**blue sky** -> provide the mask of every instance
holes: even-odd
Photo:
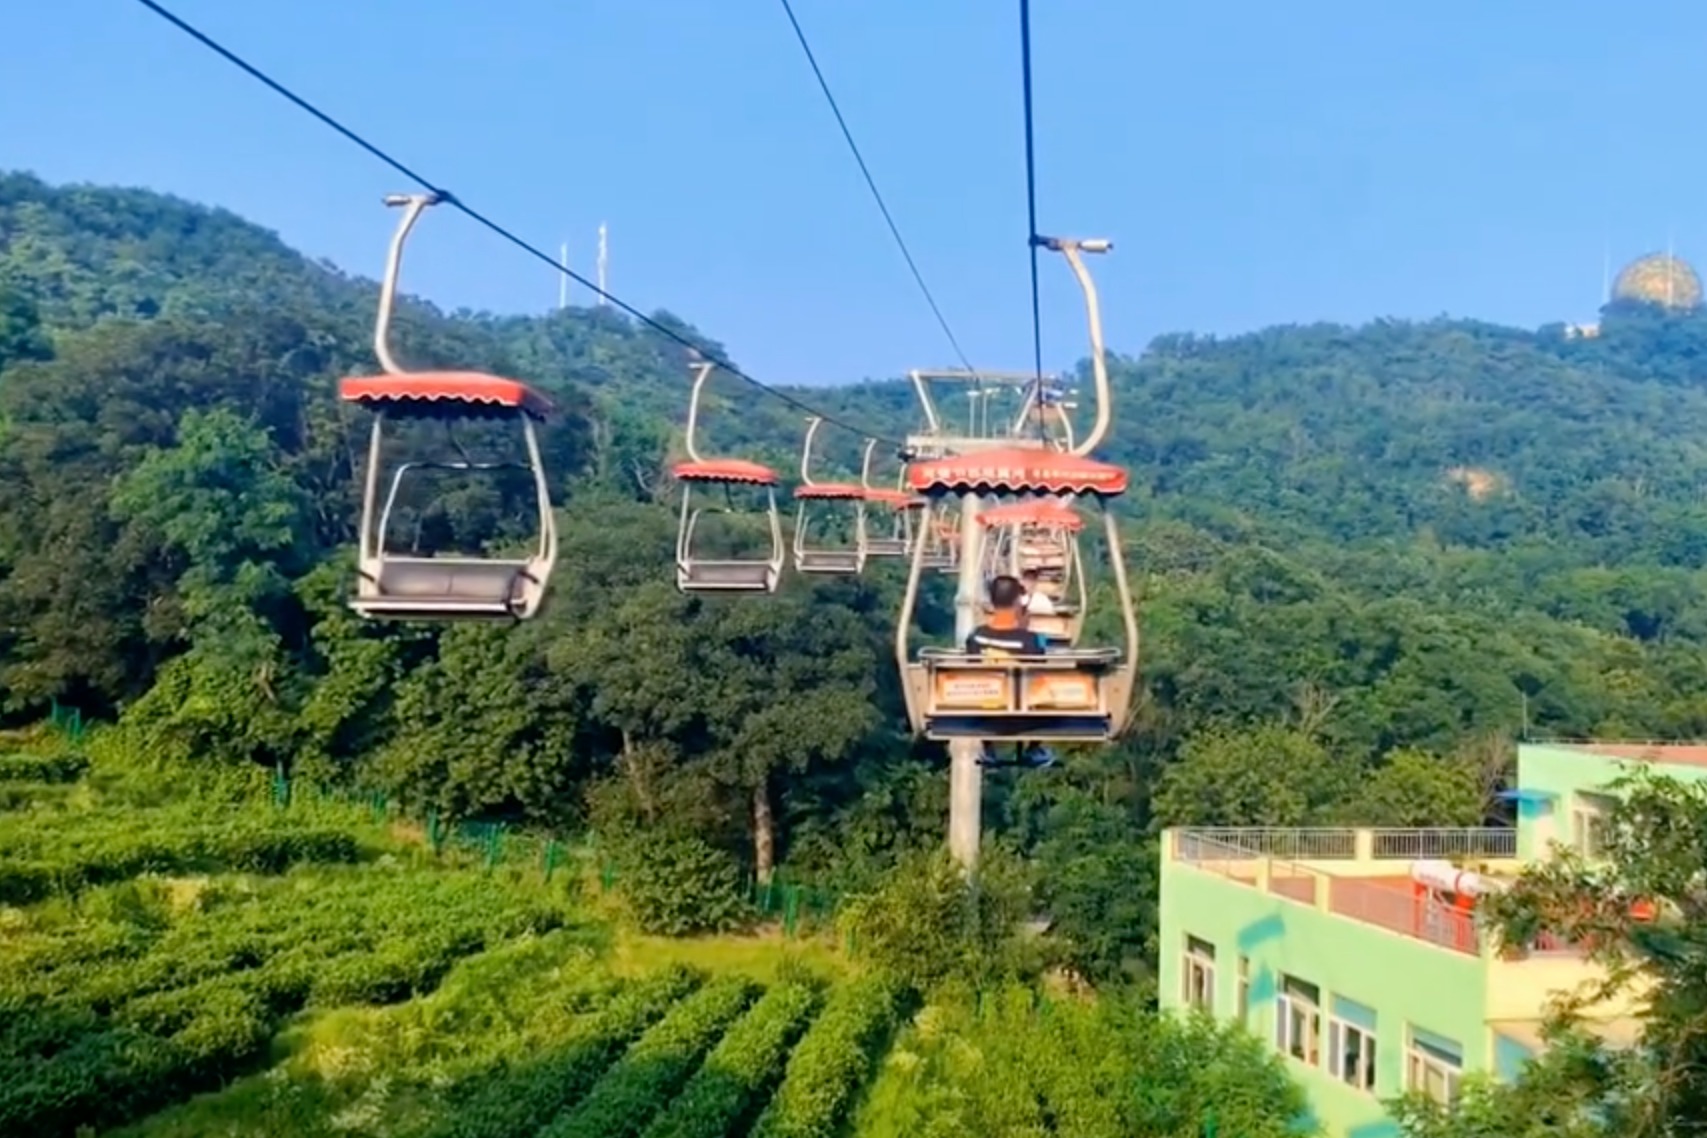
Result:
[[[1616,263],[1666,244],[1707,259],[1706,154],[1695,127],[1707,5],[1653,0],[1625,16],[1577,0],[1436,0],[1426,5],[1317,0],[1213,0],[1163,5],[1121,0],[1034,0],[1040,228],[1116,240],[1116,253],[1097,262],[1111,346],[1134,352],[1162,331],[1236,332],[1274,323],[1455,314],[1525,325],[1593,317],[1606,245]],[[953,360],[884,228],[775,0],[293,0],[289,3],[179,0],[168,6],[539,246],[570,240],[572,263],[589,274],[597,224],[610,224],[612,291],[646,311],[665,306],[725,342],[736,361],[767,382],[844,381]],[[15,4],[0,81],[0,166],[29,168],[50,179],[141,185],[228,207],[275,230],[305,252],[375,275],[392,220],[378,198],[404,186],[374,161],[128,0]],[[1025,369],[1031,362],[1016,4],[981,0],[795,0],[796,9],[877,179],[955,331],[979,367]],[[552,273],[446,211],[422,227],[405,286],[448,306],[539,312],[557,302]],[[1084,353],[1082,311],[1064,265],[1044,263],[1045,366],[1069,366]]]

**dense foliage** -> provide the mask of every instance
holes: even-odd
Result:
[[[681,597],[669,581],[674,522],[668,464],[679,448],[687,359],[676,343],[601,309],[507,318],[402,304],[398,332],[408,361],[517,373],[551,392],[561,410],[542,437],[563,531],[556,592],[540,619],[518,627],[373,627],[346,610],[365,418],[334,399],[337,376],[367,370],[374,285],[305,259],[241,218],[140,191],[54,186],[14,173],[0,184],[0,716],[27,725],[58,705],[113,724],[101,743],[149,770],[199,768],[385,791],[417,814],[505,820],[597,835],[641,924],[667,934],[726,929],[750,919],[744,884],[779,873],[850,896],[855,948],[920,990],[967,971],[984,981],[1053,961],[1101,984],[1144,971],[1152,935],[1155,832],[1167,824],[1476,823],[1495,811],[1510,739],[1519,733],[1667,737],[1707,735],[1707,524],[1699,508],[1707,395],[1694,366],[1707,350],[1707,316],[1614,305],[1591,340],[1456,321],[1278,328],[1226,340],[1172,335],[1111,364],[1119,399],[1106,455],[1132,468],[1124,551],[1143,588],[1141,729],[1117,747],[1075,750],[1058,772],[991,775],[984,818],[1016,854],[1013,887],[966,898],[927,854],[940,844],[945,796],[941,751],[906,739],[890,654],[900,581],[882,567],[855,581],[792,581],[763,602]],[[83,761],[19,744],[0,767],[0,901],[98,906],[138,871],[230,875],[314,874],[333,895],[367,852],[340,820],[288,825],[217,795],[195,810],[155,796],[159,778],[87,798]],[[6,1109],[50,1132],[73,1102],[116,1120],[243,1069],[287,1013],[318,998],[296,965],[255,963],[187,1021],[170,987],[124,995],[166,1005],[133,1024],[125,1008],[66,990],[86,1031],[131,1058],[66,1090],[49,1069],[8,1073]],[[533,1133],[574,1104],[683,994],[640,987],[545,1026],[529,1064],[496,1058],[457,1084],[468,1134]],[[502,476],[487,483],[425,480],[403,496],[394,528],[417,543],[490,549],[526,532],[526,496]],[[795,1050],[763,1127],[815,1134],[858,1082],[847,1054],[808,1061],[828,1023],[864,1049],[888,1021],[843,1011],[836,993]],[[452,962],[498,933],[452,923],[436,934],[396,925],[399,949],[370,976],[327,969],[338,999],[392,999],[433,986]],[[802,425],[790,406],[720,389],[705,414],[714,444],[790,469]],[[917,420],[906,384],[877,382],[807,393],[822,408],[896,436]],[[862,439],[827,437],[827,467],[852,470]],[[1022,909],[1048,919],[1034,943],[1009,936]],[[1092,636],[1114,630],[1102,583],[1093,591]],[[926,595],[922,632],[945,629],[944,596]],[[1161,1134],[1191,1110],[1164,1102],[1147,1125]],[[943,935],[896,919],[904,911],[935,914]],[[374,930],[400,900],[372,897]],[[80,812],[75,829],[43,823],[62,809]],[[123,1045],[137,1031],[162,1044],[146,1053]],[[477,429],[464,441],[486,454],[498,440]],[[314,951],[351,951],[333,932]],[[281,899],[278,919],[312,921]],[[1131,1121],[1097,1115],[1086,1132]]]
[[[0,702],[22,721],[55,700],[122,721],[131,744],[157,757],[247,761],[375,786],[454,816],[500,817],[670,835],[668,871],[700,880],[710,927],[738,919],[713,849],[761,878],[786,862],[792,875],[855,889],[940,833],[940,756],[903,740],[888,648],[898,581],[882,570],[856,582],[793,582],[764,604],[682,598],[670,586],[670,459],[686,389],[683,353],[663,337],[599,310],[499,319],[404,304],[400,331],[410,360],[518,372],[552,392],[565,409],[544,441],[564,513],[561,586],[543,618],[519,629],[366,627],[345,611],[362,420],[332,397],[337,375],[366,368],[373,285],[310,263],[234,216],[141,192],[56,187],[16,174],[0,178],[3,446],[0,450]],[[1498,740],[1521,731],[1658,736],[1707,731],[1703,530],[1695,505],[1707,396],[1682,365],[1707,338],[1707,319],[1612,309],[1598,340],[1456,322],[1275,329],[1229,340],[1163,337],[1142,357],[1113,360],[1119,403],[1107,453],[1135,470],[1128,556],[1143,575],[1146,686],[1140,732],[1130,744],[1074,756],[1064,775],[992,778],[990,818],[1052,869],[1039,891],[1058,918],[1060,954],[1086,974],[1109,975],[1143,952],[1145,913],[1121,901],[1155,825],[1168,822],[1477,821],[1500,777]],[[505,486],[443,483],[405,501],[399,531],[475,547],[520,533],[526,508]],[[706,413],[714,441],[788,467],[800,425],[785,404],[720,390]],[[814,402],[894,435],[915,419],[902,383],[812,391]],[[830,435],[828,463],[848,467],[862,440]],[[697,917],[642,902],[661,928],[686,929]],[[1110,629],[1106,596],[1092,626]]]
[[[998,987],[979,994],[947,988],[918,1015],[890,1054],[855,1123],[857,1134],[880,1138],[927,1134],[947,1138],[1010,1138],[1049,1133],[1098,1136],[1154,1135],[1158,1138],[1199,1138],[1206,1134],[1240,1135],[1244,1138],[1278,1138],[1297,1133],[1305,1102],[1276,1057],[1236,1029],[1203,1022],[1150,1017],[1119,1001],[1051,1001],[1024,987]]]

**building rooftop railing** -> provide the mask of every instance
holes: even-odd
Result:
[[[1516,857],[1517,830],[1507,827],[1428,828],[1367,828],[1345,827],[1282,828],[1210,827],[1175,830],[1175,856],[1181,860],[1194,860],[1193,847],[1207,845],[1204,856],[1217,859],[1276,858],[1292,861],[1337,861],[1445,859],[1456,857],[1506,859]]]
[[[1393,879],[1408,875],[1408,861],[1457,857],[1493,860],[1515,858],[1516,830],[1500,828],[1377,829],[1367,828],[1190,828],[1171,831],[1173,859],[1283,898],[1474,957],[1485,950],[1474,914],[1445,904]],[[1394,862],[1391,875],[1367,872],[1370,862]],[[1537,945],[1536,951],[1565,951],[1572,946]],[[1362,863],[1364,872],[1351,872],[1351,863]],[[1347,869],[1335,872],[1334,863],[1344,863]]]

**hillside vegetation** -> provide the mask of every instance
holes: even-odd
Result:
[[[297,1021],[370,996],[316,988],[268,920],[313,922],[272,895],[348,898],[351,934],[400,944],[375,1002],[486,989],[450,982],[531,930],[581,952],[577,906],[517,887],[511,917],[428,932],[408,923],[411,905],[460,906],[458,875],[394,873],[371,898],[372,850],[340,821],[211,807],[158,772],[194,770],[380,793],[413,818],[506,823],[596,843],[638,928],[670,936],[751,926],[751,881],[783,880],[849,899],[882,896],[942,843],[945,757],[906,738],[890,652],[900,575],[884,567],[854,581],[799,581],[765,601],[684,598],[672,584],[673,490],[666,475],[686,408],[687,362],[678,344],[603,310],[508,318],[404,304],[398,333],[409,362],[513,372],[552,392],[562,410],[542,438],[563,517],[558,589],[541,618],[518,627],[374,627],[347,612],[364,418],[334,399],[337,377],[368,370],[374,284],[308,261],[242,218],[141,191],[53,186],[13,173],[0,182],[0,712],[16,727],[71,708],[97,723],[116,778],[145,801],[85,799],[86,772],[0,782],[0,807],[15,814],[0,893],[37,936],[98,944],[221,945],[198,927],[175,935],[170,887],[130,884],[138,873],[246,875],[195,920],[233,920],[235,973],[206,1026],[170,998],[181,962],[93,995],[65,972],[64,1016],[7,1045],[16,1063],[63,1043],[91,1057],[15,1117],[66,1119],[93,1103],[119,1123],[268,1062],[283,1082],[238,1082],[216,1099],[243,1117],[295,1118],[271,1096],[329,1079],[333,1058],[271,1051]],[[1154,835],[1166,824],[1478,824],[1492,812],[1515,735],[1707,736],[1707,576],[1703,576],[1707,318],[1623,305],[1591,341],[1459,321],[1272,329],[1222,340],[1173,335],[1112,363],[1118,402],[1105,456],[1131,467],[1126,554],[1143,587],[1143,704],[1136,733],[1116,747],[1077,749],[1057,772],[987,778],[991,863],[1009,866],[1005,919],[1046,914],[1050,928],[1020,955],[989,945],[973,978],[956,948],[914,965],[919,989],[959,979],[996,992],[1006,976],[1058,967],[1105,989],[1146,976],[1154,959]],[[828,1132],[745,1117],[782,1050],[834,1069],[787,1040],[807,996],[664,981],[653,995],[480,1008],[513,1042],[375,1043],[378,1065],[429,1121],[444,1087],[493,1067],[488,1133],[590,1133],[633,1102],[672,1103],[659,1133],[688,1133],[683,1117],[742,1115],[768,1135]],[[883,1066],[861,1110],[917,1093],[868,1132],[905,1133],[962,1054],[942,1033],[1007,1045],[1010,1010],[975,1001],[903,1029],[902,1067]],[[422,541],[485,548],[526,532],[526,498],[501,479],[408,498],[397,527]],[[715,444],[791,469],[802,430],[798,411],[727,382],[707,412]],[[904,382],[800,392],[825,410],[897,436],[918,418]],[[1032,1105],[968,1106],[1025,1084],[1005,1078],[929,1108],[948,1134],[995,1116],[1024,1134]],[[724,1079],[698,1076],[728,1039],[772,1059]],[[1100,1005],[1053,1031],[1132,1034]],[[130,1031],[165,1040],[158,1069],[134,1065]],[[849,469],[863,440],[829,438],[829,463]],[[350,1085],[324,1093],[327,1112],[358,1110]],[[319,936],[314,952],[356,952],[366,943]],[[1117,1053],[1141,1065],[1165,1043],[1140,1041]],[[1099,583],[1092,634],[1115,627]],[[946,893],[895,902],[956,913]],[[944,627],[943,596],[932,592],[923,625]],[[515,1090],[528,1078],[559,1088],[539,1099]],[[1072,1133],[1124,1133],[1114,1115]],[[1085,1076],[1039,1065],[1036,1080]]]

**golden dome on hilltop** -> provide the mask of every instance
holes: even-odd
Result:
[[[1668,253],[1655,253],[1638,258],[1620,271],[1613,285],[1612,294],[1614,299],[1643,302],[1675,309],[1694,309],[1702,304],[1703,288],[1699,275],[1685,260]]]

